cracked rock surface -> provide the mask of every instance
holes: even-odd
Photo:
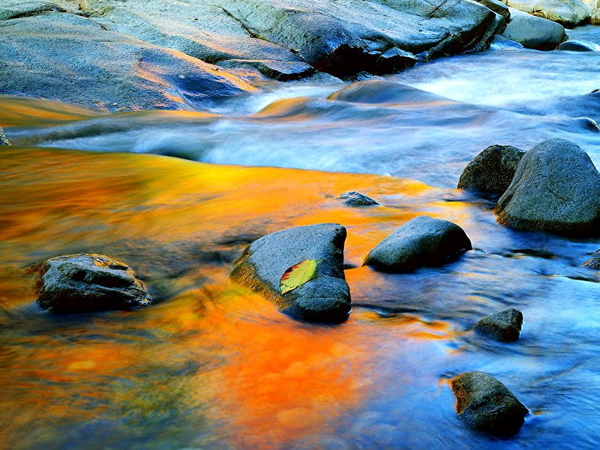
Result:
[[[78,254],[55,257],[42,263],[39,269],[42,277],[38,303],[41,307],[53,313],[67,314],[74,313],[82,313],[107,310],[125,310],[150,304],[150,298],[143,283],[137,279],[133,270],[123,263],[103,255],[93,254]]]
[[[499,222],[514,228],[529,230],[537,230],[573,236],[600,236],[600,174],[587,154],[578,146],[564,139],[552,139],[540,143],[525,154],[519,164],[511,184],[499,200],[495,209]]]

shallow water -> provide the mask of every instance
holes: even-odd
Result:
[[[567,137],[585,148],[598,164],[598,133],[583,129],[573,117],[586,116],[600,121],[598,96],[586,96],[598,82],[598,55],[504,49],[442,60],[390,78],[399,88],[376,89],[344,101],[326,99],[344,86],[294,85],[237,101],[210,112],[144,112],[106,114],[37,101],[2,98],[0,123],[13,143],[30,146],[3,149],[0,168],[0,434],[5,448],[270,448],[274,449],[487,448],[596,448],[600,434],[600,375],[596,367],[600,352],[600,276],[578,266],[600,247],[599,239],[580,240],[509,229],[495,223],[492,202],[453,188],[465,162],[488,144],[503,143],[527,148],[548,136]],[[274,305],[227,280],[232,263],[255,238],[286,227],[335,221],[348,227],[345,255],[354,308],[347,323],[330,327],[301,324],[279,313]],[[138,273],[159,303],[143,310],[63,317],[46,314],[35,305],[35,279],[30,266],[49,257],[78,252],[102,252],[129,263]],[[382,274],[360,265],[368,250],[398,226],[421,213],[462,225],[476,248],[452,264],[402,275]],[[513,438],[499,439],[467,430],[457,418],[448,379],[469,370],[484,370],[504,382],[531,411],[522,430]],[[493,343],[470,332],[479,317],[509,307],[519,308],[526,318],[521,339],[515,344]],[[160,156],[116,153],[110,151],[169,153],[210,162],[316,168],[334,172],[209,165]],[[358,190],[381,201],[381,207],[356,209],[344,206],[336,197],[347,190]],[[509,71],[525,73],[536,68],[548,78],[531,89],[506,81]],[[93,152],[32,148],[37,145],[97,151]],[[596,28],[574,32],[595,40]],[[398,178],[339,172],[368,172],[402,176]]]

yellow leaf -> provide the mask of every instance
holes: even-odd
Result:
[[[280,282],[280,288],[283,295],[289,292],[304,284],[314,278],[316,274],[318,260],[306,260],[287,269],[282,276]]]

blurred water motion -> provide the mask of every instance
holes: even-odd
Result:
[[[492,201],[453,189],[466,162],[487,145],[508,144],[527,149],[545,138],[564,137],[583,147],[598,165],[600,134],[593,131],[590,120],[600,121],[598,86],[599,53],[539,52],[498,45],[498,50],[437,61],[386,79],[352,86],[293,84],[223,104],[211,111],[151,111],[111,114],[40,100],[0,97],[0,125],[15,146],[2,149],[0,167],[0,449],[65,448],[347,449],[419,448],[446,449],[596,448],[600,429],[600,376],[596,367],[600,350],[599,275],[578,266],[600,247],[598,239],[580,240],[508,229],[495,223]],[[285,227],[335,221],[347,227],[346,272],[354,307],[347,324],[330,327],[298,323],[279,313],[274,305],[229,281],[231,264],[251,241]],[[80,252],[104,253],[128,263],[147,284],[157,304],[138,311],[52,317],[35,306],[36,290],[31,265],[53,256]],[[476,248],[448,266],[399,275],[377,273],[361,263],[373,245],[419,213],[449,220],[463,226]],[[509,439],[496,439],[466,430],[456,416],[447,379],[469,370],[484,370],[504,382],[532,412],[520,433]],[[478,318],[509,307],[519,308],[526,318],[521,339],[515,344],[492,343],[470,332]],[[359,209],[347,207],[336,197],[352,189],[377,199],[382,206]],[[600,42],[600,26],[570,31],[574,38]],[[203,164],[184,160],[325,170],[331,172]],[[339,172],[391,174],[401,178]],[[177,158],[135,153],[159,153]]]
[[[600,397],[594,363],[600,347],[597,318],[599,312],[597,276],[576,266],[598,247],[598,241],[581,242],[543,234],[517,232],[496,224],[489,203],[458,191],[431,188],[419,182],[367,175],[336,174],[294,170],[207,165],[159,156],[10,148],[3,151],[0,184],[0,337],[1,432],[7,448],[108,448],[449,448],[518,448],[529,445],[564,448],[563,436],[582,449],[600,433],[600,420],[594,412]],[[320,222],[342,222],[349,230],[346,250],[347,274],[355,305],[349,321],[338,327],[325,327],[298,323],[279,313],[274,305],[228,280],[231,263],[251,240],[282,228]],[[64,317],[42,313],[35,305],[35,278],[27,268],[50,256],[87,251],[105,253],[131,264],[161,302],[144,310]],[[464,227],[478,249],[447,266],[403,275],[381,274],[359,265],[372,246],[406,220],[423,213],[453,221]],[[496,440],[466,431],[454,415],[452,394],[444,380],[460,372],[477,369],[492,373],[508,385],[533,412],[522,432],[510,440]],[[509,306],[519,307],[526,317],[522,340],[512,345],[489,343],[469,331],[479,317]],[[382,207],[356,209],[345,206],[336,197],[347,190],[358,190],[381,201]]]

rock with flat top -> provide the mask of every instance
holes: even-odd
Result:
[[[571,28],[589,22],[590,18],[590,10],[582,0],[501,0],[508,6],[523,12],[547,19]]]
[[[313,322],[338,323],[346,320],[351,308],[350,290],[345,280],[343,268],[343,252],[347,231],[342,225],[329,223],[290,228],[263,237],[253,242],[236,262],[230,278],[239,284],[250,288],[276,303],[281,311],[297,320]],[[316,270],[309,280],[286,292],[281,285],[282,278],[289,269],[306,261],[316,261]]]
[[[133,270],[123,263],[103,255],[95,254],[77,254],[61,256],[47,260],[38,267],[40,273],[42,277],[38,301],[39,305],[50,312],[59,314],[80,313],[108,310],[125,310],[149,305],[151,300],[145,287],[141,281],[137,279]]]

